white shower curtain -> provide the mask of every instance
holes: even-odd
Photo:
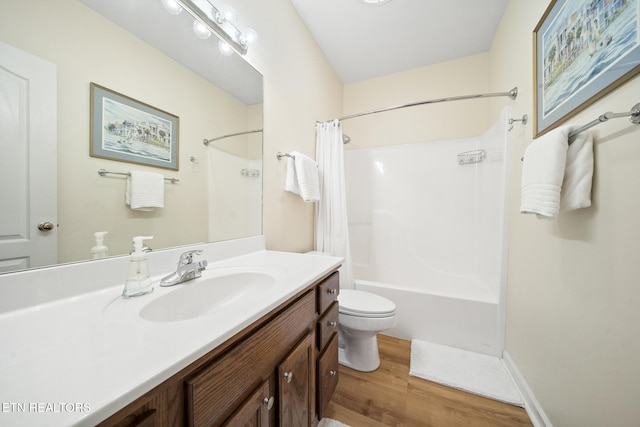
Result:
[[[338,120],[316,124],[316,160],[318,165],[320,184],[320,200],[316,205],[315,250],[344,258],[343,264],[340,270],[340,287],[345,288],[353,288],[353,281],[348,230],[343,145],[343,138],[341,124]]]

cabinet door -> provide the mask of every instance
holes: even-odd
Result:
[[[302,427],[311,425],[311,400],[312,386],[311,381],[313,357],[312,339],[311,335],[307,335],[280,364],[277,371],[279,387],[278,399],[279,413],[279,425],[285,427]]]
[[[262,385],[257,388],[241,405],[239,409],[222,425],[225,427],[269,427],[269,413],[274,403],[274,397],[269,395],[269,382],[265,381]]]

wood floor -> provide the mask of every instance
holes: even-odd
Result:
[[[382,335],[378,335],[381,364],[379,369],[370,373],[364,373],[340,366],[338,385],[327,412],[323,415],[354,427],[400,426],[415,427],[474,427],[487,426],[496,427],[533,426],[524,409],[444,386],[409,375],[410,353],[410,341]]]

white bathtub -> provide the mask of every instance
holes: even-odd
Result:
[[[488,294],[480,294],[474,290],[465,294],[460,294],[458,289],[455,296],[449,296],[442,292],[432,293],[423,290],[395,284],[384,283],[355,279],[354,284],[356,289],[374,293],[389,299],[396,304],[397,326],[382,333],[406,339],[418,339],[500,357],[503,346],[503,333],[500,327],[500,313],[498,301]]]

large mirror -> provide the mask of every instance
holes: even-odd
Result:
[[[154,236],[146,243],[152,250],[259,235],[262,231],[262,76],[238,55],[225,56],[219,53],[217,39],[198,39],[193,30],[193,19],[185,13],[173,16],[165,10],[160,0],[55,0],[26,0],[13,2],[3,1],[0,17],[0,42],[52,65],[56,88],[55,101],[57,117],[50,134],[55,134],[53,156],[36,166],[25,163],[22,172],[2,175],[0,202],[0,272],[90,259],[95,232],[108,231],[104,241],[111,256],[130,253],[133,235]],[[177,117],[179,130],[177,162],[179,170],[163,169],[146,165],[90,156],[91,83]],[[164,207],[149,211],[133,210],[125,204],[126,174],[136,170],[157,172],[178,182],[166,181],[164,188]],[[57,205],[52,214],[40,214],[35,202],[47,199],[37,188],[29,190],[29,173],[35,170],[44,175],[47,163],[56,171],[55,188],[46,194],[58,194],[52,202]],[[45,242],[34,246],[43,247],[55,241],[44,262],[9,247],[2,247],[4,241],[33,240],[38,237]],[[0,63],[0,92],[10,92],[13,76]],[[0,150],[17,145],[15,140],[4,137],[0,142]],[[32,141],[23,157],[40,150],[39,141]],[[0,103],[0,113],[11,119],[11,111]],[[53,223],[53,229],[38,230],[37,226],[47,222]],[[20,217],[22,211],[33,215],[29,220]],[[100,176],[99,169],[117,173]],[[217,139],[206,146],[203,139]]]

